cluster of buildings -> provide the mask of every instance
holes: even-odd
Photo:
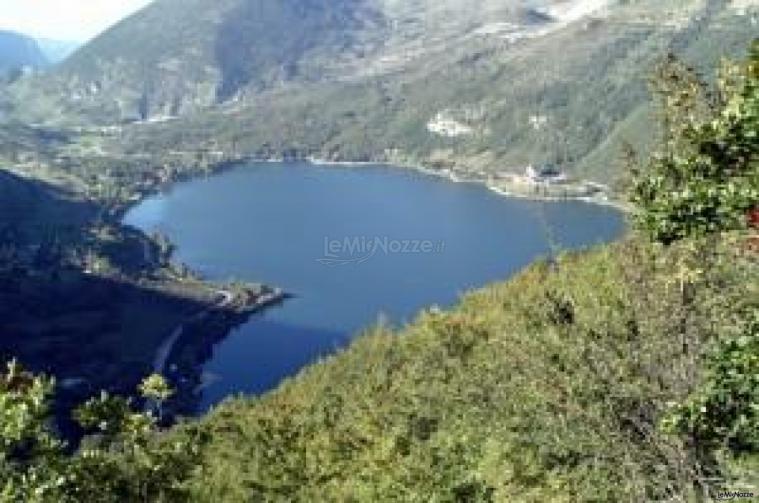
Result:
[[[446,137],[453,138],[461,136],[470,135],[475,131],[468,125],[458,121],[441,112],[428,122],[427,127],[428,131],[435,134]]]
[[[495,180],[508,181],[524,185],[536,186],[559,185],[566,184],[570,182],[569,176],[554,164],[529,165],[525,168],[524,174],[512,173],[499,173],[494,176],[489,177]]]
[[[530,181],[537,184],[551,184],[564,183],[568,181],[567,175],[557,166],[550,164],[546,164],[538,166],[530,165],[525,169],[525,177]]]

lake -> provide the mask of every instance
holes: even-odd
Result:
[[[289,163],[251,163],[205,179],[179,183],[165,193],[145,200],[126,214],[124,222],[149,232],[164,232],[177,246],[176,258],[211,280],[238,279],[275,285],[296,296],[280,307],[271,309],[232,331],[217,347],[204,369],[210,378],[201,398],[203,410],[234,393],[263,393],[319,357],[346,345],[357,332],[381,318],[397,326],[409,322],[422,307],[452,305],[463,292],[506,278],[555,249],[574,249],[613,240],[625,232],[624,216],[612,208],[578,202],[541,202],[503,197],[478,184],[456,183],[408,170],[383,166],[339,167]]]

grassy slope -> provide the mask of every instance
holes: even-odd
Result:
[[[447,313],[426,312],[398,334],[382,328],[372,329],[343,353],[312,366],[260,400],[230,400],[204,419],[200,426],[211,435],[203,466],[193,485],[197,501],[413,501],[474,501],[491,497],[497,501],[647,501],[673,488],[685,496],[693,474],[685,471],[682,448],[655,427],[667,401],[680,399],[692,387],[702,344],[685,356],[679,339],[671,336],[670,322],[678,302],[664,281],[672,264],[650,261],[644,247],[628,242],[588,253],[563,257],[556,271],[539,263],[512,280],[466,295],[460,306]]]

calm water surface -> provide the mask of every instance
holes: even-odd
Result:
[[[203,396],[203,409],[233,393],[262,393],[315,359],[346,344],[357,331],[383,317],[398,325],[411,320],[423,306],[453,304],[462,292],[508,277],[551,250],[550,242],[565,248],[577,248],[615,239],[624,231],[624,218],[614,209],[578,202],[544,203],[503,197],[475,184],[457,184],[393,167],[323,167],[302,163],[252,163],[210,178],[178,184],[167,193],[146,200],[127,214],[125,222],[147,231],[159,231],[168,235],[178,247],[177,258],[212,280],[225,280],[234,278],[280,286],[297,297],[235,329],[215,350],[205,369],[211,378]]]

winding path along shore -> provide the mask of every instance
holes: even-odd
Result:
[[[234,300],[234,294],[225,290],[221,290],[216,293],[221,298],[218,302],[212,306],[197,313],[181,323],[161,345],[156,353],[153,364],[153,372],[157,374],[161,374],[165,372],[165,368],[169,357],[174,347],[183,334],[185,327],[188,323],[200,321],[208,315],[213,309],[223,309],[231,305]]]
[[[218,290],[216,293],[219,299],[215,304],[191,316],[177,326],[171,334],[161,345],[157,351],[153,363],[153,373],[158,374],[166,374],[168,360],[175,346],[184,333],[186,326],[190,323],[195,323],[201,321],[213,311],[229,308],[235,302],[236,297],[233,292],[226,290]],[[254,302],[243,309],[244,312],[253,313],[257,312],[273,304],[281,302],[291,296],[278,288],[273,290],[258,296]]]

